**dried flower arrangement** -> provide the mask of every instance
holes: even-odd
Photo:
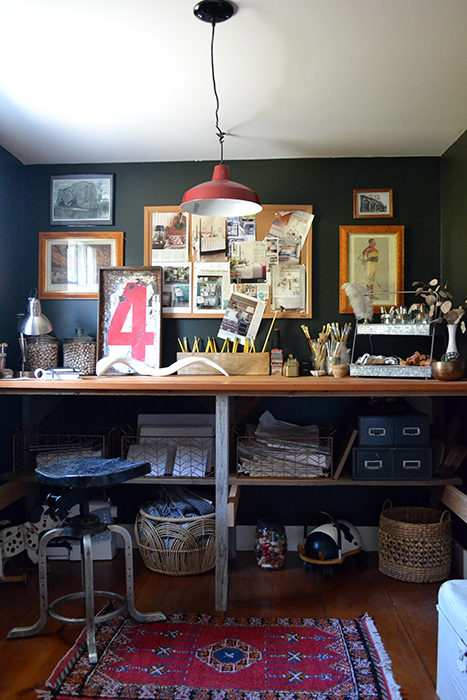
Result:
[[[411,284],[418,287],[414,293],[424,298],[429,310],[429,316],[432,323],[440,323],[444,322],[449,325],[458,325],[464,334],[466,330],[466,326],[463,318],[465,314],[466,310],[463,305],[453,309],[452,295],[447,288],[447,281],[443,286],[439,283],[438,279],[434,278],[428,284],[416,281]]]

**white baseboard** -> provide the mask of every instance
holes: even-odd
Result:
[[[249,551],[254,549],[255,526],[240,526],[236,527],[236,541],[237,551]],[[362,546],[364,550],[369,552],[378,550],[378,527],[366,526],[362,527],[357,527],[362,539]],[[297,551],[298,544],[303,542],[303,526],[286,526],[287,544],[288,551]]]

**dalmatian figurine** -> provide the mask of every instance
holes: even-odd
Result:
[[[30,520],[24,524],[6,527],[0,531],[0,580],[4,578],[3,567],[3,562],[25,550],[33,563],[36,564],[38,560],[38,546],[41,533],[49,530],[58,526],[61,522],[57,514],[52,513],[50,508],[46,505],[42,505],[33,510],[30,516]]]

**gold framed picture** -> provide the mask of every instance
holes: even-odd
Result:
[[[98,298],[99,284],[99,269],[107,267],[123,265],[123,232],[115,232],[90,232],[80,233],[58,232],[39,232],[39,263],[38,290],[39,298],[46,299],[75,298],[90,299]]]
[[[404,271],[404,226],[340,226],[339,233],[339,309],[340,313],[352,313],[352,308],[342,287],[343,283],[350,282],[362,285],[370,297],[376,311],[382,306],[388,307],[403,305]]]
[[[379,189],[357,189],[353,191],[353,200],[354,218],[393,218],[393,190],[388,188]]]

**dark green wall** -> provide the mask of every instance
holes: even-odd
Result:
[[[427,280],[440,273],[440,158],[370,158],[366,159],[303,159],[263,161],[237,161],[230,163],[232,177],[258,191],[264,204],[312,204],[315,212],[313,231],[313,318],[308,324],[313,335],[327,322],[353,320],[353,316],[340,316],[338,312],[339,282],[339,226],[357,224],[353,217],[353,189],[391,187],[394,191],[394,219],[370,220],[361,223],[405,225],[405,288],[416,279]],[[143,206],[178,204],[187,188],[211,178],[213,163],[88,164],[51,166],[23,166],[8,158],[0,159],[0,176],[15,164],[19,184],[23,176],[24,203],[21,207],[20,184],[9,199],[9,224],[18,226],[18,231],[5,231],[8,241],[8,274],[15,284],[3,303],[2,328],[13,345],[17,343],[16,314],[24,308],[30,289],[38,284],[38,235],[40,231],[60,230],[49,225],[50,175],[79,173],[115,173],[116,216],[114,229],[125,232],[125,265],[143,264]],[[251,486],[242,502],[240,512],[242,522],[254,522],[260,510],[273,510],[287,523],[306,519],[306,513],[325,507],[360,524],[377,521],[384,490],[355,488],[338,495],[334,489],[291,489],[286,500],[281,489],[258,490]],[[72,401],[64,400],[49,418],[75,424],[82,419],[97,425],[131,422],[137,412],[181,409],[165,402],[162,408],[153,399],[149,406],[142,396],[137,402],[97,399],[92,401],[81,396]],[[293,400],[266,404],[281,419],[299,422],[316,422],[321,425],[344,421],[356,412],[352,401],[337,400]],[[44,300],[41,306],[54,325],[54,333],[61,340],[80,326],[93,335],[97,329],[97,300]],[[216,335],[220,319],[202,321],[166,319],[163,324],[163,365],[174,361],[177,349],[176,336]],[[298,320],[281,322],[284,350],[295,354],[301,359],[308,359],[307,346]],[[394,493],[394,503],[400,497],[412,502],[421,496],[413,489]],[[132,502],[148,498],[147,490],[141,494],[132,489]],[[362,503],[368,504],[368,495],[373,507],[361,509]],[[266,323],[260,334],[260,342],[268,328]],[[121,503],[129,502],[127,489]],[[192,410],[192,406],[184,405],[182,410]]]
[[[17,317],[24,304],[20,305],[21,269],[18,258],[22,245],[21,213],[22,209],[22,179],[25,168],[20,162],[4,149],[0,147],[0,259],[1,263],[0,284],[0,342],[8,344],[7,353],[9,358],[17,358],[19,353],[18,336],[16,331]],[[7,397],[0,397],[0,453],[2,457],[0,464],[0,471],[11,471],[11,460],[12,448],[11,431],[19,416],[18,402],[12,401]]]
[[[442,233],[442,265],[443,277],[449,281],[449,287],[454,296],[454,301],[456,305],[464,302],[467,298],[467,282],[466,278],[467,264],[467,132],[465,132],[451,148],[441,157],[441,187]]]
[[[316,217],[313,228],[313,319],[308,324],[312,333],[316,333],[326,322],[351,320],[349,316],[340,317],[338,311],[339,273],[339,225],[351,225],[357,223],[353,218],[353,189],[368,187],[392,187],[394,191],[394,218],[361,222],[367,224],[401,224],[406,227],[405,248],[406,285],[417,279],[427,279],[439,273],[440,178],[438,158],[370,158],[365,159],[304,159],[261,161],[236,161],[230,164],[232,178],[247,184],[258,191],[264,203],[279,204],[313,204]],[[49,199],[50,175],[57,174],[99,172],[116,174],[116,214],[114,230],[122,230],[125,234],[125,265],[143,265],[143,206],[179,204],[185,190],[197,183],[210,179],[214,163],[194,163],[111,164],[44,166],[26,166],[25,171],[25,191],[27,195],[27,205],[24,210],[24,245],[19,254],[18,269],[22,270],[21,295],[17,302],[20,309],[31,287],[37,285],[38,235],[40,231],[57,230],[49,225]],[[66,337],[77,327],[83,327],[90,333],[95,334],[97,325],[97,302],[86,300],[45,300],[41,306],[54,325],[54,331],[58,338]],[[216,335],[220,319],[200,320],[164,320],[163,329],[163,365],[172,362],[178,348],[176,340],[177,335]],[[280,321],[285,350],[307,359],[307,347],[299,321]],[[265,321],[259,336],[260,341],[265,336],[267,325]]]

